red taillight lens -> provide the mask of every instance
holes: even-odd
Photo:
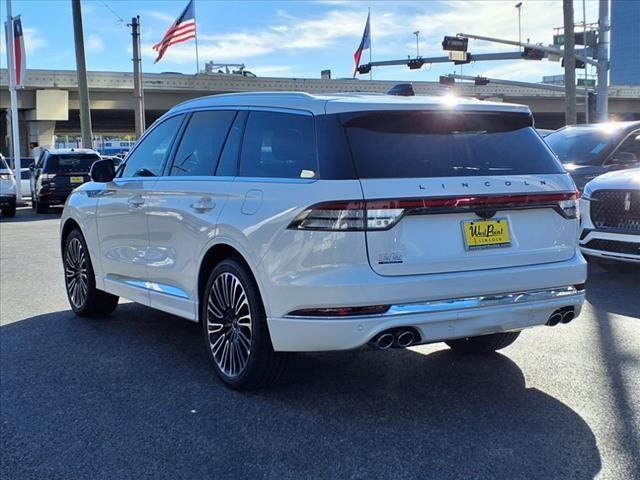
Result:
[[[14,174],[10,172],[0,172],[0,178],[13,178],[14,176]]]
[[[330,317],[335,317],[358,316],[383,314],[389,310],[389,305],[377,305],[373,306],[351,307],[322,308],[314,309],[302,309],[291,312],[287,315],[294,316]]]
[[[484,196],[472,196],[439,198],[393,199],[361,201],[346,201],[322,203],[311,206],[303,212],[290,224],[289,228],[305,230],[350,231],[375,230],[385,230],[391,228],[405,215],[431,214],[481,211],[552,207],[565,218],[574,219],[579,217],[578,200],[581,192],[570,192]]]

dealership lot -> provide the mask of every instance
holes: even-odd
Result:
[[[109,319],[78,319],[70,311],[64,292],[58,237],[59,208],[46,215],[37,215],[29,209],[20,209],[15,219],[0,219],[1,462],[5,478],[125,478],[156,477],[203,478],[589,478],[640,478],[640,275],[614,275],[591,267],[583,316],[569,325],[529,330],[511,347],[489,357],[459,357],[440,344],[393,351],[371,351],[295,356],[285,385],[250,395],[230,391],[217,381],[202,349],[198,326],[173,316],[124,301]]]

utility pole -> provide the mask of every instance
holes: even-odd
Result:
[[[515,7],[518,11],[518,42],[522,44],[521,31],[521,14],[522,2],[520,2],[515,5]],[[519,48],[522,50],[522,47]]]
[[[576,61],[575,52],[574,21],[573,4],[573,0],[563,0],[564,36],[564,64],[565,74],[564,78],[565,88],[565,124],[577,124],[576,99],[576,88],[575,65]]]
[[[83,148],[93,148],[92,139],[92,132],[89,102],[89,97],[87,75],[86,69],[82,19],[81,0],[71,0],[72,7],[75,46],[79,102],[80,120],[82,135]]]
[[[420,31],[418,30],[416,31],[413,32],[413,33],[416,37],[416,58],[418,58],[420,57],[419,52],[419,39]]]
[[[10,93],[11,117],[11,132],[13,153],[14,165],[14,171],[17,181],[18,188],[16,188],[16,204],[20,206],[22,199],[20,185],[21,171],[21,167],[18,108],[17,99],[15,58],[14,26],[11,7],[11,0],[7,0],[7,20],[5,32],[7,36],[8,70]]]
[[[604,122],[608,121],[608,82],[609,60],[608,56],[609,40],[609,0],[599,0],[599,26],[597,52],[598,65],[597,66],[597,87],[596,110],[597,122]]]
[[[145,129],[145,115],[144,98],[142,77],[141,58],[140,32],[139,15],[132,18],[130,25],[132,29],[133,57],[134,91],[135,101],[134,109],[135,113],[135,130],[137,138],[141,137]]]

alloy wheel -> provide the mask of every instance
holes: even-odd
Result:
[[[88,291],[87,261],[82,242],[77,238],[72,238],[68,243],[65,255],[65,276],[67,289],[69,297],[74,307],[81,308],[86,300]]]
[[[233,274],[229,272],[224,272],[215,277],[208,295],[206,321],[207,335],[213,358],[218,368],[228,377],[238,377],[244,370],[249,360],[251,352],[252,324],[251,312],[247,295],[241,281]]]

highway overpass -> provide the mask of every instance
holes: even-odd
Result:
[[[306,91],[312,93],[324,93],[353,91],[382,93],[398,82],[349,79],[324,79],[248,77],[229,74],[208,74],[188,75],[176,73],[143,74],[146,119],[148,124],[177,103],[199,96],[223,93],[249,91]],[[23,155],[29,155],[28,144],[36,141],[41,145],[51,144],[54,135],[78,135],[80,131],[76,72],[67,70],[28,70],[25,88],[18,92],[22,151]],[[134,134],[134,119],[133,74],[123,72],[88,72],[88,78],[94,135]],[[535,88],[492,84],[482,86],[457,82],[454,88],[455,94],[529,105],[534,113],[537,127],[556,128],[564,123],[564,93]],[[640,119],[640,87],[626,87],[622,86],[609,89],[609,112],[614,119]],[[8,152],[7,116],[5,112],[9,109],[8,78],[6,69],[0,69],[0,151]],[[417,94],[441,95],[449,89],[436,82],[414,81],[414,88]],[[56,99],[57,112],[52,112],[52,99]]]

